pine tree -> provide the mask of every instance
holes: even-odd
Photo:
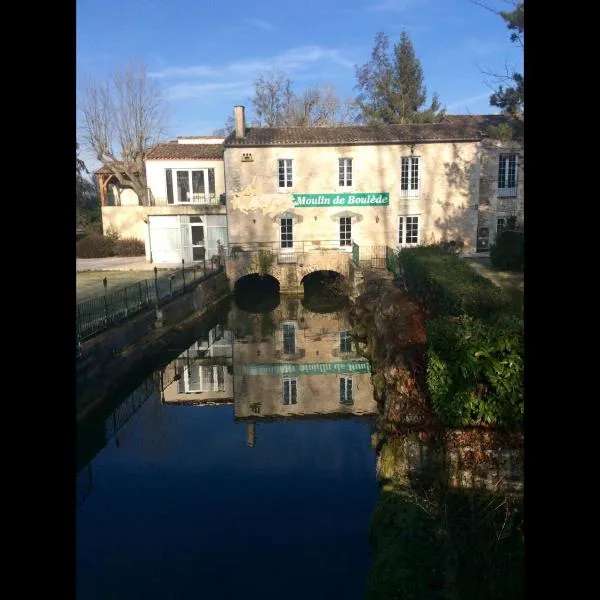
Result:
[[[359,91],[357,102],[361,112],[362,120],[368,124],[417,123],[438,122],[443,116],[438,96],[434,93],[429,108],[424,109],[427,97],[422,66],[415,53],[413,45],[407,33],[403,31],[399,42],[395,45],[390,56],[389,39],[385,33],[379,32],[376,36],[370,60],[361,67],[356,67],[357,87]]]

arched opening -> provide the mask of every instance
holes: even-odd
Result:
[[[348,293],[348,283],[346,278],[338,272],[329,270],[321,270],[310,273],[302,278],[301,283],[304,287],[304,296],[302,303],[304,307],[313,312],[327,313],[345,308],[349,304]]]
[[[280,304],[280,297],[279,295],[280,285],[278,280],[270,275],[261,276],[257,273],[253,273],[242,277],[236,281],[234,288],[234,294],[236,306],[242,310],[255,313],[261,313],[273,310]]]

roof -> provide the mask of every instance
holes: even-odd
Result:
[[[483,131],[486,126],[507,120],[503,115],[453,115],[445,117],[440,123],[430,124],[328,126],[253,127],[247,128],[244,139],[237,139],[234,131],[225,139],[224,146],[232,147],[281,146],[354,145],[435,142],[480,141],[484,136]]]
[[[109,174],[114,172],[113,170],[109,168],[105,165],[94,171],[95,174]],[[113,165],[124,173],[122,166],[124,163],[121,161],[116,161],[112,163]]]
[[[223,144],[180,144],[175,141],[158,144],[149,152],[146,158],[148,160],[188,159],[200,159],[217,160],[223,158]]]

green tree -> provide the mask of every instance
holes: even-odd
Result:
[[[519,119],[523,119],[524,107],[524,76],[520,73],[514,72],[506,76],[510,82],[507,86],[500,85],[490,98],[490,105],[500,108],[503,113]],[[520,2],[514,5],[514,10],[510,11],[500,11],[498,13],[506,23],[508,28],[512,32],[510,38],[513,43],[517,43],[523,47],[524,35],[524,3]]]
[[[434,93],[429,107],[425,108],[427,95],[421,63],[417,57],[412,43],[407,33],[403,30],[399,42],[395,44],[391,53],[388,36],[382,32],[377,33],[370,60],[360,67],[356,66],[357,88],[359,92],[356,102],[361,113],[361,120],[369,124],[397,124],[439,122],[444,114],[438,96]]]

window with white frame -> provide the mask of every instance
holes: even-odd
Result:
[[[340,377],[340,403],[344,405],[353,405],[353,398],[352,377]]]
[[[293,218],[280,218],[280,244],[282,249],[293,249]]]
[[[340,158],[338,162],[339,162],[338,171],[338,183],[340,187],[352,187],[352,159],[348,158]]]
[[[415,215],[410,216],[399,216],[398,237],[398,242],[401,247],[418,245],[419,241],[419,216]]]
[[[282,384],[282,405],[292,405],[297,404],[297,378],[284,378]]]
[[[282,325],[282,333],[283,353],[288,355],[292,355],[296,353],[296,322],[284,322]]]
[[[498,181],[498,196],[511,197],[516,197],[517,193],[517,155],[513,153],[514,154],[500,154],[499,158]]]
[[[292,177],[292,159],[278,159],[278,174],[279,188],[288,188],[292,187],[293,180]]]
[[[419,193],[420,173],[420,157],[401,157],[401,190],[400,195],[403,197],[418,197]]]
[[[225,365],[202,366],[197,364],[192,364],[184,367],[183,377],[179,381],[179,393],[214,392],[225,391]]]
[[[167,204],[191,204],[195,203],[204,204],[216,202],[215,179],[214,168],[206,169],[166,169],[166,178],[167,200]]]
[[[340,348],[339,346],[340,352],[351,352],[352,348],[351,347],[351,331],[343,331],[339,333]]]
[[[350,247],[352,243],[352,226],[351,217],[341,217],[339,221],[339,241],[340,247]]]

